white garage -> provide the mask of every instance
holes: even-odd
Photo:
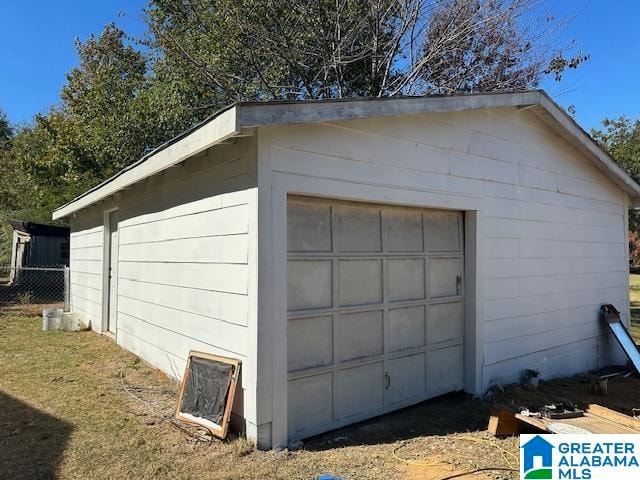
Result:
[[[264,448],[285,446],[290,442],[457,390],[480,394],[495,385],[518,381],[523,369],[538,369],[545,379],[568,375],[616,362],[620,349],[597,318],[600,304],[613,303],[629,322],[627,212],[640,201],[640,186],[542,91],[476,95],[234,104],[53,212],[54,219],[68,217],[71,225],[71,302],[73,313],[99,332],[179,380],[190,349],[234,357],[243,363],[232,415],[233,425]]]

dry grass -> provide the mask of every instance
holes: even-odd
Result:
[[[260,452],[242,437],[209,444],[193,442],[163,419],[173,411],[177,387],[174,383],[110,341],[91,332],[41,332],[41,318],[19,316],[6,312],[0,315],[0,432],[0,468],[3,478],[135,479],[313,479],[322,474],[332,474],[347,479],[445,478],[453,473],[489,466],[507,466],[500,450],[485,444],[481,447],[459,437],[467,435],[495,442],[483,432],[488,418],[489,404],[465,395],[454,395],[421,404],[415,407],[323,435],[307,441],[302,450]],[[394,457],[395,450],[401,458],[420,463],[433,463],[434,457],[439,465],[429,467],[409,464]],[[505,448],[517,453],[516,440],[499,440]],[[518,478],[508,473],[497,473],[473,478]]]
[[[332,474],[347,479],[444,479],[456,473],[487,467],[506,467],[515,460],[495,445],[517,455],[517,438],[495,440],[484,434],[489,408],[485,402],[462,395],[448,396],[311,439],[298,451],[259,452],[243,437],[233,437],[224,442],[215,441],[210,444],[194,442],[166,421],[174,409],[177,385],[107,339],[90,332],[41,332],[40,306],[34,309],[22,308],[0,312],[0,470],[5,478],[124,479],[262,479],[313,479],[322,474]],[[562,380],[545,384],[538,394],[567,395],[588,399],[588,383],[576,380]],[[640,275],[631,275],[631,334],[640,342]],[[496,471],[472,478],[513,479],[517,474]],[[620,391],[637,391],[635,386],[640,380],[632,379],[621,381]],[[613,394],[611,407],[626,412],[626,405],[613,404]]]

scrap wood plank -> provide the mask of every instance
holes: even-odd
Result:
[[[546,433],[553,433],[550,428],[551,424],[563,424],[569,426],[573,426],[594,434],[640,434],[640,421],[623,414],[592,403],[582,417],[567,419],[558,419],[538,418],[520,414],[506,407],[494,406],[492,412],[488,428],[489,432],[497,436],[518,434],[524,428],[533,428]]]
[[[591,404],[587,406],[586,412],[591,415],[601,417],[630,428],[640,433],[640,420],[624,414],[596,404]]]
[[[560,421],[549,421],[549,423],[560,423],[566,425],[571,425],[582,429],[593,434],[640,434],[640,431],[634,429],[602,417],[601,417],[587,413],[582,417],[562,420]]]
[[[491,410],[490,418],[487,431],[495,436],[509,436],[518,434],[520,429],[518,423],[515,412],[505,407],[497,405],[494,405]]]

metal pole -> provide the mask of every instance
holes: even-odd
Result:
[[[64,271],[64,312],[70,312],[70,270],[69,266],[65,266]]]

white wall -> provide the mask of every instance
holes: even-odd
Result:
[[[250,227],[255,209],[255,139],[245,138],[236,143],[217,146],[179,166],[147,180],[109,201],[78,213],[72,221],[71,248],[72,308],[97,331],[102,331],[103,212],[113,208],[119,209],[119,253],[118,258],[117,343],[176,379],[182,378],[188,351],[195,350],[238,358],[243,362],[241,376],[243,390],[237,393],[234,414],[251,420],[252,392],[246,393],[254,369],[249,351],[249,309],[256,292],[249,289],[252,258],[251,237],[256,231]]]
[[[259,173],[272,190],[261,189],[261,248],[270,254],[266,265],[273,275],[261,281],[261,296],[271,299],[261,312],[260,326],[269,332],[259,355],[265,387],[259,391],[266,407],[257,418],[271,429],[274,446],[286,442],[286,347],[286,292],[281,286],[286,283],[286,195],[294,193],[346,199],[461,210],[476,222],[473,234],[477,283],[469,298],[475,298],[475,307],[465,311],[474,313],[477,331],[471,337],[477,343],[466,351],[475,356],[477,371],[469,391],[482,392],[496,384],[518,381],[522,368],[537,368],[545,378],[588,370],[608,362],[617,350],[598,321],[598,310],[601,303],[614,303],[628,322],[627,230],[626,225],[627,196],[600,171],[531,112],[512,109],[496,109],[377,119],[355,120],[322,124],[264,127],[259,130]]]

